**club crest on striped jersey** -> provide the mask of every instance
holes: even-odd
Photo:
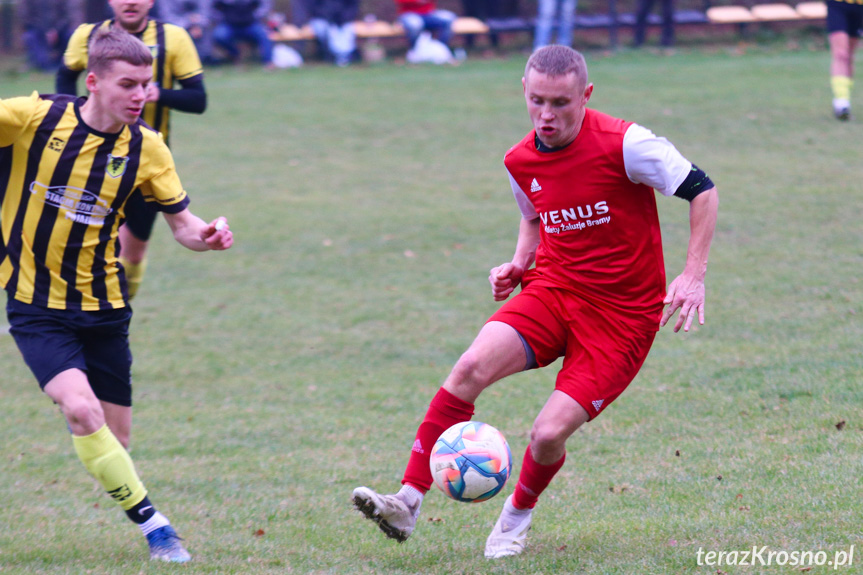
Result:
[[[125,174],[129,160],[129,156],[115,156],[109,153],[108,156],[108,162],[106,167],[106,171],[109,176],[113,178],[117,178]]]
[[[159,54],[159,46],[157,45],[149,45],[146,47],[148,47],[154,60],[158,58]]]

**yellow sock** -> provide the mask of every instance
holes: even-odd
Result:
[[[147,258],[144,258],[140,263],[136,264],[131,263],[124,257],[120,255],[119,259],[125,270],[129,297],[129,300],[132,300],[136,294],[143,280],[147,265]]]
[[[849,77],[843,76],[831,76],[831,86],[834,98],[846,100],[850,101],[851,97],[851,89],[854,81]]]
[[[129,510],[143,500],[147,493],[135,470],[130,456],[110,430],[107,425],[103,425],[100,429],[91,435],[83,436],[72,436],[75,449],[79,458],[87,469],[99,482],[119,505],[125,510]]]

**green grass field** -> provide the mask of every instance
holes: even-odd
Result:
[[[0,334],[0,573],[436,573],[594,573],[627,575],[705,573],[800,573],[800,566],[698,566],[697,551],[728,552],[766,546],[772,551],[824,553],[829,560],[856,545],[853,573],[863,564],[861,476],[863,472],[863,217],[860,119],[842,124],[831,118],[827,52],[820,50],[756,49],[746,53],[706,48],[663,57],[630,51],[589,57],[595,108],[638,122],[669,138],[712,177],[721,192],[720,216],[708,274],[707,325],[686,335],[663,329],[638,379],[607,412],[572,436],[567,463],[538,505],[526,553],[490,564],[481,553],[504,497],[476,505],[459,504],[431,492],[414,536],[402,546],[386,539],[350,507],[350,491],[357,485],[396,489],[418,424],[434,391],[496,305],[490,298],[486,272],[512,255],[519,217],[502,164],[502,155],[530,129],[519,85],[524,56],[439,68],[394,66],[342,69],[317,67],[283,73],[219,69],[207,73],[210,107],[204,117],[174,115],[174,154],[194,211],[206,219],[226,215],[237,239],[228,253],[194,254],[174,243],[163,221],[154,233],[149,274],[136,303],[132,331],[136,406],[132,455],[155,504],[171,518],[195,558],[188,566],[150,565],[144,540],[89,476],[74,455],[62,418],[36,385],[9,336]],[[479,398],[476,417],[503,430],[519,466],[533,418],[553,388],[554,367],[501,381]],[[659,198],[669,278],[682,269],[688,235],[687,203]],[[0,98],[52,89],[49,76],[0,77]],[[826,564],[810,573],[833,572]]]

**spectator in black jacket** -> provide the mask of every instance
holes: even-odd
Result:
[[[314,4],[312,12],[313,16],[310,23],[318,41],[325,51],[328,58],[332,60],[337,66],[345,66],[349,64],[356,51],[356,41],[353,23],[356,19],[359,7],[359,0],[317,0]]]
[[[236,61],[240,55],[237,45],[238,41],[246,42],[257,47],[262,63],[269,68],[273,67],[272,59],[273,45],[269,38],[267,28],[263,23],[270,11],[270,2],[266,0],[215,0],[213,6],[216,15],[220,17],[220,21],[213,30],[213,42],[226,51],[229,57]]]

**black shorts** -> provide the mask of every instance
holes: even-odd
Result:
[[[853,38],[860,38],[863,27],[863,4],[851,4],[846,2],[836,1],[827,1],[827,25],[829,33],[838,32],[844,32]]]
[[[145,201],[141,192],[136,189],[129,197],[125,205],[125,218],[124,222],[128,230],[138,239],[142,241],[149,241],[154,225],[157,216],[159,212],[152,204]]]
[[[9,297],[7,304],[7,316],[10,326],[10,332],[29,367],[42,388],[58,374],[69,369],[77,368],[87,373],[88,380],[96,397],[103,401],[123,406],[132,406],[131,372],[132,358],[128,340],[128,330],[132,314],[131,308],[95,311],[57,310],[23,303]]]

